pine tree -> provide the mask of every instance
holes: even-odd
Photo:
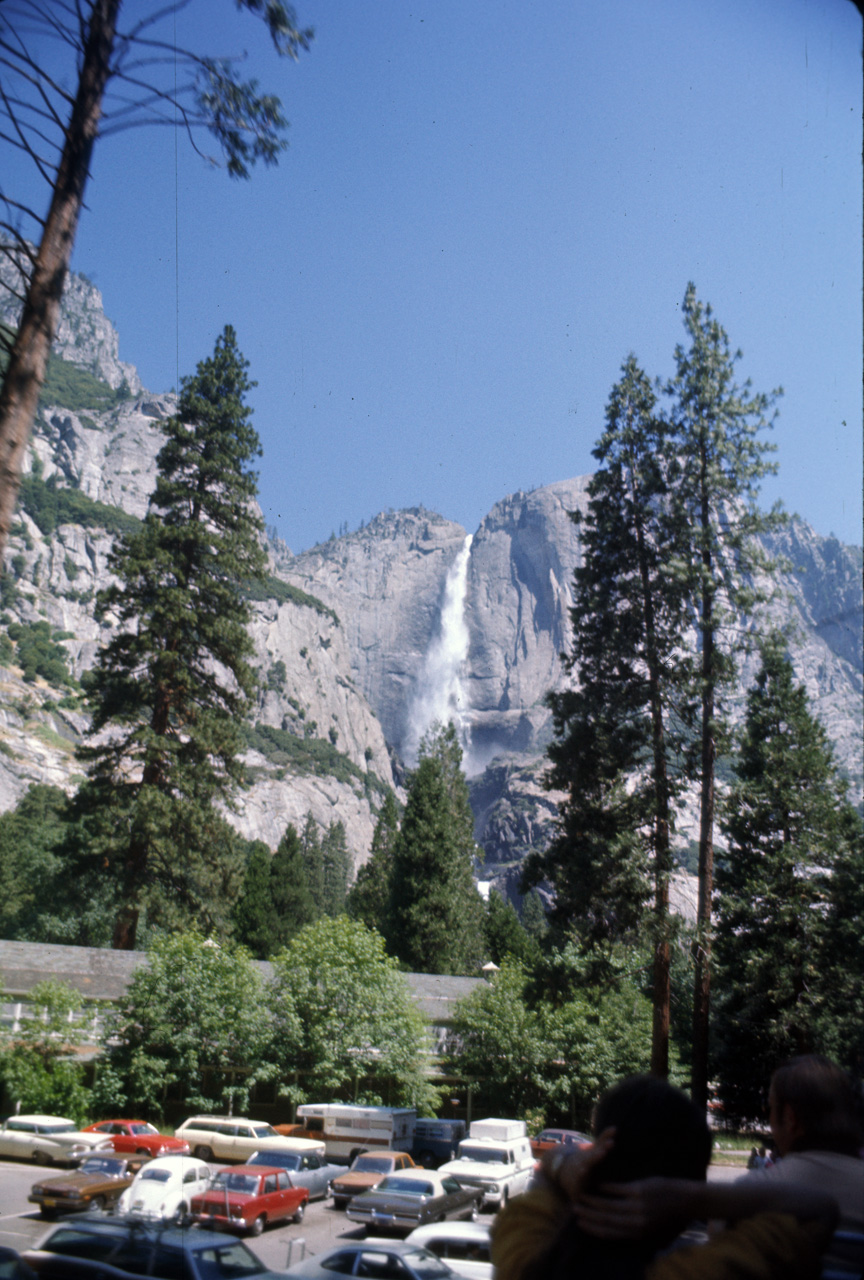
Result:
[[[388,789],[376,822],[369,859],[359,870],[354,884],[349,892],[346,904],[349,916],[384,934],[387,928],[395,847],[399,829],[399,815],[395,797],[392,791]]]
[[[860,1010],[861,973],[859,943],[857,975],[853,954],[837,955],[832,906],[856,850],[860,870],[861,824],[849,805],[836,770],[826,732],[811,714],[805,689],[796,684],[782,636],[772,634],[761,645],[762,666],[748,700],[740,751],[735,761],[736,780],[722,808],[722,828],[729,845],[717,868],[718,909],[716,956],[718,998],[715,1022],[717,1049],[715,1067],[729,1114],[750,1119],[762,1112],[768,1080],[776,1064],[792,1054],[828,1050],[849,1058],[849,1045],[827,1042],[838,974],[846,974]],[[851,903],[845,902],[843,913],[848,921]]]
[[[263,841],[256,841],[251,844],[241,891],[232,913],[234,939],[239,944],[247,948],[256,959],[267,960],[274,951],[273,941],[276,930],[276,916],[271,889],[271,863],[274,859],[270,849]]]
[[[324,914],[331,917],[339,916],[345,912],[348,879],[350,868],[350,855],[347,847],[345,827],[341,820],[331,822],[321,842],[324,890]]]
[[[407,801],[394,856],[388,932],[390,947],[406,965],[419,972],[463,974],[476,972],[484,957],[483,903],[475,886],[472,871],[476,848],[467,785],[461,769],[462,754],[452,722],[446,729],[436,726],[421,742],[418,765],[410,778]]]
[[[270,895],[275,919],[268,955],[272,956],[281,948],[288,945],[298,930],[318,919],[320,914],[309,887],[306,862],[300,838],[293,825],[289,823],[270,864]]]
[[[141,914],[151,923],[177,924],[194,920],[209,930],[235,895],[243,858],[216,804],[229,804],[244,781],[241,726],[256,686],[243,585],[263,576],[266,562],[260,539],[262,524],[251,508],[257,482],[247,466],[261,451],[244,397],[252,386],[232,328],[226,326],[211,357],[199,363],[195,376],[184,380],[176,414],[162,426],[167,439],[157,458],[158,479],[141,529],[121,537],[108,561],[116,583],[100,594],[99,609],[118,629],[98,657],[87,688],[92,714],[91,735],[110,734],[80,751],[89,775],[77,798],[79,867],[98,882],[109,882],[115,902],[114,948],[134,948]]]
[[[669,908],[672,806],[683,777],[681,731],[688,719],[689,664],[680,644],[686,618],[683,576],[676,569],[682,532],[669,496],[678,472],[668,424],[659,413],[649,380],[631,354],[606,406],[606,430],[592,453],[600,465],[590,481],[587,515],[573,514],[581,533],[583,561],[574,573],[573,644],[564,664],[579,685],[548,695],[555,727],[547,785],[566,792],[555,837],[547,850],[527,860],[522,889],[549,879],[556,890],[555,919],[575,925],[585,945],[601,947],[634,933],[642,923],[647,899],[653,894],[653,962],[654,1034],[652,1070],[668,1074],[671,922]]]
[[[505,900],[499,891],[492,887],[486,903],[486,916],[484,926],[484,934],[487,954],[494,963],[500,966],[507,958],[520,963],[529,969],[540,959],[540,949],[536,941],[527,934],[511,902]]]
[[[676,372],[665,388],[674,401],[671,414],[674,442],[681,468],[673,490],[680,527],[690,530],[690,546],[682,548],[682,564],[699,638],[698,686],[701,705],[698,735],[700,799],[699,888],[696,929],[691,1094],[697,1105],[707,1106],[715,783],[716,755],[723,736],[722,691],[734,678],[741,615],[750,613],[761,597],[753,585],[753,571],[769,567],[753,538],[781,521],[778,509],[766,516],[755,506],[761,479],[777,469],[765,456],[776,448],[760,437],[771,422],[766,416],[780,393],[751,393],[749,380],[738,386],[734,369],[742,352],[731,353],[728,337],[709,306],[698,301],[693,283],[687,286],[682,312],[690,346],[675,348]]]
[[[326,897],[323,855],[318,825],[311,811],[306,816],[303,830],[300,836],[300,843],[307,887],[314,905],[315,920],[325,914]]]

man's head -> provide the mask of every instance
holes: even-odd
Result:
[[[606,1182],[626,1182],[654,1176],[704,1180],[711,1154],[712,1138],[705,1116],[682,1092],[658,1077],[643,1075],[628,1078],[612,1088],[598,1102],[594,1117],[594,1128],[597,1135],[610,1126],[616,1131],[612,1150],[596,1168],[593,1180],[596,1186]]]
[[[770,1123],[773,1137],[780,1155],[817,1149],[856,1156],[862,1141],[860,1100],[850,1077],[828,1059],[819,1055],[807,1055],[794,1058],[774,1072],[769,1093]]]

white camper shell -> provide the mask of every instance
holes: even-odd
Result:
[[[359,1106],[344,1104],[320,1104],[310,1103],[297,1106],[297,1122],[303,1124],[305,1132],[323,1141],[328,1159],[339,1161],[351,1161],[358,1153],[380,1149],[410,1152],[413,1144],[416,1110],[412,1108],[394,1108],[382,1106]]]
[[[460,1142],[457,1158],[442,1165],[438,1172],[454,1177],[462,1185],[482,1188],[484,1195],[483,1204],[497,1209],[507,1202],[509,1198],[525,1190],[534,1172],[535,1162],[524,1122],[498,1118],[471,1122],[468,1136]]]

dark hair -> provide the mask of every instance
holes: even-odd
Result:
[[[711,1155],[712,1137],[704,1113],[682,1092],[659,1077],[641,1075],[625,1079],[602,1096],[595,1109],[594,1128],[596,1134],[613,1125],[616,1130],[613,1148],[593,1172],[592,1182],[597,1185],[607,1182],[626,1182],[654,1176],[704,1180]]]
[[[803,1131],[793,1139],[790,1145],[791,1151],[821,1150],[856,1156],[862,1141],[861,1100],[851,1079],[840,1067],[821,1055],[812,1054],[794,1057],[775,1071],[771,1085],[775,1105],[780,1108],[789,1105]]]

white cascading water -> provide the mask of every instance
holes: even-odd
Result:
[[[436,720],[443,725],[453,721],[463,752],[467,758],[470,744],[470,728],[461,677],[463,666],[468,655],[470,637],[464,614],[468,567],[472,538],[469,534],[446,577],[439,629],[431,641],[408,714],[405,756],[410,765],[416,764],[420,742],[424,734]]]

